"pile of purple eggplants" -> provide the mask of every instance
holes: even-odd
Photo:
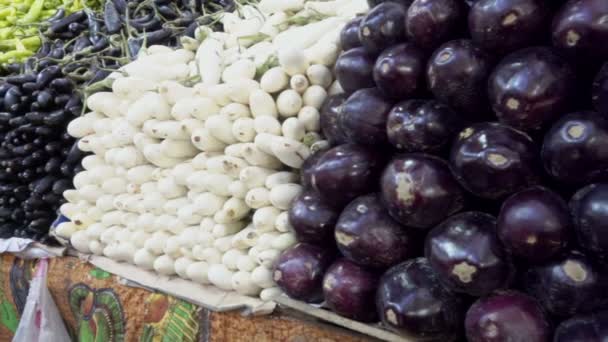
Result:
[[[394,1],[370,1],[371,11],[347,24],[341,33],[342,52],[335,66],[335,74],[345,93],[328,97],[321,111],[321,128],[331,146],[312,155],[301,168],[304,191],[293,203],[288,216],[299,243],[282,253],[272,270],[275,282],[289,297],[312,303],[320,303],[340,315],[363,322],[380,322],[384,327],[409,337],[442,341],[605,341],[608,337],[608,65],[608,0],[413,0]]]

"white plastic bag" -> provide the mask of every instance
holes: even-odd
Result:
[[[18,327],[12,342],[46,342],[50,341],[57,342],[70,341],[70,338],[60,314],[46,285],[48,266],[48,259],[41,259],[38,264],[36,272],[31,282],[26,304]]]

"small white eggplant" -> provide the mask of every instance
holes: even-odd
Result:
[[[266,116],[277,117],[279,112],[276,104],[273,98],[268,91],[260,89],[255,89],[250,92],[248,101],[251,113],[254,118],[261,116]],[[281,91],[282,89],[276,90]]]
[[[288,89],[281,92],[278,97],[276,103],[277,108],[279,113],[282,117],[287,117],[296,116],[302,107],[303,103],[302,98],[299,93],[292,89]]]

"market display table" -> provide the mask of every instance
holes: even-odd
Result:
[[[210,311],[174,297],[140,288],[127,285],[125,280],[93,266],[75,257],[50,258],[47,285],[74,340],[87,342],[132,341],[252,341],[329,342],[333,341],[348,342],[362,342],[370,339],[338,328],[296,316],[290,312],[279,310],[269,316],[247,317],[238,312],[219,313]],[[21,259],[9,254],[1,254],[0,259],[0,341],[10,341],[17,328],[27,297],[29,286],[37,261]]]

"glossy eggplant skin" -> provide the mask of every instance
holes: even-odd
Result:
[[[600,312],[584,315],[575,316],[560,323],[555,332],[553,342],[587,342],[606,341],[608,338],[608,311],[600,311]]]
[[[401,4],[407,8],[410,6],[413,1],[414,0],[367,0],[367,2],[370,8],[372,8],[382,3],[391,1],[392,2],[400,3]]]
[[[586,111],[567,114],[560,118],[545,135],[541,152],[541,156],[545,169],[550,176],[562,183],[575,185],[588,183],[601,176],[608,170],[608,119],[595,112]]]
[[[592,101],[595,108],[598,112],[604,115],[608,115],[608,62],[603,65],[601,69],[596,76],[593,83],[592,88]]]
[[[318,161],[312,172],[312,188],[319,193],[326,203],[334,207],[341,209],[352,200],[358,196],[372,192],[377,186],[378,177],[384,165],[386,157],[376,151],[358,145],[350,144],[345,144],[333,148],[327,151]]]
[[[276,260],[273,269],[273,280],[289,297],[311,303],[321,302],[323,297],[322,288],[322,282],[325,271],[330,265],[334,256],[333,250],[305,243],[299,243],[284,251]]]
[[[496,219],[491,215],[479,212],[466,212],[452,216],[431,230],[426,238],[425,247],[425,256],[436,271],[442,283],[454,291],[475,296],[487,295],[493,291],[505,287],[511,279],[513,270],[509,259],[495,233],[496,227]]]
[[[419,242],[412,233],[392,219],[382,204],[380,198],[376,193],[359,197],[352,201],[342,212],[335,227],[335,237],[338,248],[344,256],[360,265],[378,269],[385,269],[416,255],[418,249],[417,245]]]
[[[520,130],[531,131],[543,128],[568,111],[571,105],[571,98],[575,91],[573,88],[575,84],[574,74],[567,62],[557,55],[552,49],[544,47],[535,47],[521,50],[509,55],[500,62],[491,75],[489,79],[488,93],[491,104],[498,118],[502,122]]]
[[[406,154],[395,157],[386,167],[381,178],[381,189],[382,199],[391,216],[404,225],[422,230],[428,230],[452,214],[464,209],[464,192],[452,175],[446,162],[437,157],[420,154]]]
[[[473,41],[476,45],[493,54],[502,55],[527,46],[531,46],[541,42],[548,30],[546,29],[549,18],[549,11],[545,8],[543,0],[478,0],[471,8],[468,15],[468,27]]]
[[[392,330],[409,337],[424,339],[428,338],[439,341],[451,341],[455,339],[462,329],[462,320],[464,316],[464,307],[463,300],[458,296],[441,285],[438,280],[438,276],[425,258],[417,258],[406,261],[391,268],[381,277],[376,296],[376,306],[380,317],[383,323]]]
[[[346,51],[361,46],[361,43],[359,39],[359,30],[360,24],[363,18],[362,16],[353,19],[348,22],[344,27],[341,32],[340,37],[340,42],[342,50]]]
[[[553,18],[552,31],[552,35],[553,45],[564,50],[572,56],[576,56],[577,59],[586,58],[593,61],[605,61],[608,57],[608,46],[605,41],[608,41],[608,25],[605,24],[605,19],[608,14],[608,2],[601,0],[571,0],[566,3]]]
[[[500,291],[486,297],[478,299],[467,311],[465,322],[466,337],[469,342],[486,342],[499,341],[522,342],[550,342],[551,332],[550,324],[540,304],[533,298],[525,294],[515,291]]]
[[[479,197],[490,199],[498,199],[523,189],[538,182],[539,164],[537,158],[537,151],[531,138],[524,133],[502,124],[494,123],[480,123],[465,128],[458,136],[452,146],[450,157],[450,165],[454,174],[464,188]]]
[[[392,101],[388,100],[378,88],[367,88],[358,90],[355,92],[342,104],[338,118],[338,124],[348,142],[360,144],[365,146],[388,145],[388,139],[386,131],[386,123],[389,112],[393,105]]]
[[[497,222],[497,233],[506,250],[512,255],[529,262],[539,263],[549,260],[565,250],[569,240],[573,235],[573,224],[569,214],[568,205],[560,196],[548,189],[539,187],[533,187],[521,191],[507,198],[502,205]]]
[[[392,46],[383,51],[377,59],[374,68],[373,74],[374,80],[378,88],[387,96],[394,99],[402,99],[409,98],[419,93],[424,89],[426,60],[427,56],[421,49],[410,43],[404,43]]]
[[[586,256],[580,253],[573,251],[561,258],[551,262],[531,268],[523,275],[523,282],[526,292],[536,298],[548,312],[557,317],[566,317],[608,308],[608,298],[605,294],[608,289],[607,274],[602,271]]]
[[[375,293],[378,282],[378,275],[374,272],[368,270],[346,259],[342,258],[337,260],[330,266],[325,274],[323,281],[323,288],[325,303],[331,310],[342,316],[359,321],[368,322],[372,322],[377,321],[377,313],[375,309]]]
[[[584,250],[596,260],[603,263],[608,264],[608,183],[598,183],[586,186],[575,193],[570,202],[570,207],[579,244]]]
[[[332,146],[343,144],[347,142],[345,135],[339,126],[339,114],[342,109],[342,105],[348,97],[345,93],[340,94],[330,95],[325,101],[320,111],[320,124],[322,133]]]
[[[359,39],[364,49],[370,54],[377,55],[385,49],[405,39],[405,19],[407,8],[400,4],[395,2],[384,2],[371,9],[361,22],[359,30]]]
[[[446,104],[467,119],[479,121],[491,117],[491,109],[487,97],[479,94],[487,94],[487,81],[493,65],[492,61],[488,54],[473,45],[472,41],[460,39],[447,42],[440,46],[431,56],[427,65],[427,84],[436,99]]]
[[[439,152],[445,148],[462,128],[463,121],[458,114],[446,105],[434,100],[408,100],[399,103],[394,106],[389,114],[387,122],[387,131],[389,142],[398,150],[406,152],[420,152],[435,153]]]
[[[339,214],[335,209],[324,203],[318,194],[313,191],[309,190],[304,192],[294,199],[288,213],[289,221],[294,230],[297,240],[318,245],[333,245],[333,239],[334,227],[338,218]]]
[[[315,167],[318,161],[328,149],[323,149],[315,152],[306,159],[302,165],[300,169],[300,184],[304,187],[309,189],[312,185],[312,175]]]
[[[461,0],[437,0],[433,1],[421,0],[415,0],[408,9],[406,16],[406,34],[409,41],[426,50],[431,50],[437,47],[442,43],[447,41],[459,34],[466,15],[465,6]]]
[[[374,87],[375,85],[373,78],[373,70],[375,62],[375,57],[367,53],[362,47],[358,47],[349,50],[342,53],[338,58],[335,65],[334,70],[336,77],[346,94],[350,94],[359,89]]]

